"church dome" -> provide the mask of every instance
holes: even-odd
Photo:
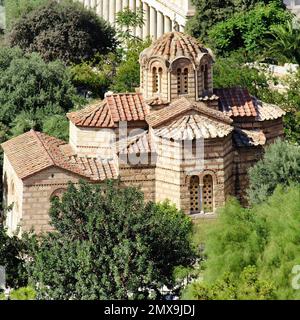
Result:
[[[206,48],[194,38],[186,34],[180,32],[174,31],[165,34],[157,40],[148,48],[144,50],[141,54],[141,63],[151,60],[153,58],[159,58],[165,60],[167,66],[171,64],[178,58],[184,57],[190,60],[192,64],[196,67],[200,64],[201,60],[204,56],[210,56],[211,60],[213,58],[210,50]]]

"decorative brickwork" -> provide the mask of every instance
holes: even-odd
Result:
[[[31,131],[2,144],[4,155],[3,179],[5,204],[14,206],[8,214],[6,224],[10,232],[15,232],[20,225],[20,231],[29,231],[32,227],[37,233],[51,230],[48,213],[50,205],[50,198],[54,195],[60,196],[66,189],[69,181],[76,183],[81,178],[91,183],[100,183],[108,179],[119,179],[121,185],[137,187],[144,193],[146,201],[163,201],[168,199],[187,214],[202,217],[212,217],[218,207],[223,205],[229,196],[236,196],[246,205],[245,194],[248,183],[247,170],[261,158],[266,145],[283,136],[283,110],[276,106],[264,103],[251,96],[247,90],[241,88],[213,89],[212,69],[213,59],[211,52],[189,36],[178,32],[172,32],[166,34],[141,54],[141,93],[110,94],[103,100],[67,115],[70,121],[70,144],[39,132]],[[124,120],[126,124],[126,134],[124,134]]]

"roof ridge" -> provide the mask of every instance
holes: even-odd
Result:
[[[32,132],[38,140],[42,145],[42,146],[46,152],[53,164],[53,165],[57,165],[54,159],[49,152],[46,147],[44,143],[37,133],[41,133],[39,132],[34,131],[36,130],[31,129],[30,132]]]

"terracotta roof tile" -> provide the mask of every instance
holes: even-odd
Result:
[[[24,179],[33,175],[34,174],[51,167],[58,167],[86,178],[93,180],[100,181],[104,179],[116,178],[117,172],[112,161],[105,161],[94,158],[79,157],[75,155],[70,145],[63,141],[45,134],[31,130],[28,132],[6,142],[1,145],[11,164],[19,177],[19,178]]]
[[[266,141],[266,137],[263,131],[261,130],[244,130],[236,128],[234,131],[234,135],[233,136],[236,146],[241,147],[247,147],[260,146],[265,145]]]
[[[219,104],[220,110],[227,114],[228,116],[235,117],[257,117],[257,112],[253,100],[247,89],[238,88],[238,87],[236,88],[218,89],[214,89],[214,93],[219,97]]]
[[[186,34],[179,32],[173,31],[165,34],[154,42],[153,45],[146,49],[141,53],[141,60],[144,57],[150,58],[156,56],[162,57],[168,61],[171,62],[177,58],[183,56],[191,60],[195,65],[199,62],[201,57],[205,54],[211,55],[210,51],[206,48],[194,38]]]
[[[182,140],[189,139],[189,140],[205,138],[203,139],[222,137],[226,136],[232,132],[234,128],[230,124],[219,121],[215,119],[209,118],[200,114],[195,114],[193,115],[187,115],[173,121],[167,125],[154,130],[156,135],[167,139]]]
[[[194,110],[206,116],[227,124],[231,124],[232,120],[221,112],[208,107],[202,102],[193,102],[183,97],[173,102],[168,106],[160,110],[153,112],[146,117],[147,123],[153,127],[156,127],[168,121],[170,121],[177,116],[190,110]]]
[[[253,96],[253,101],[255,105],[257,111],[257,115],[256,120],[259,121],[264,121],[277,119],[282,117],[286,114],[284,110],[283,110],[279,107],[275,105],[266,103],[259,100],[254,97]]]
[[[137,93],[125,93],[123,94],[113,94],[106,97],[103,101],[97,102],[79,111],[69,113],[67,116],[76,126],[88,127],[109,128],[116,127],[118,122],[123,121],[144,121],[146,116],[150,112],[149,107],[144,101],[141,94]]]
[[[120,151],[120,154],[132,154],[130,153],[137,154],[150,153],[155,152],[155,148],[154,143],[150,136],[150,132],[146,131],[141,134],[140,134],[128,139],[126,146]]]

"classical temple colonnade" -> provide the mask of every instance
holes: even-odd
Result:
[[[111,0],[78,0],[87,7],[95,10],[97,14],[112,24],[115,24],[116,13],[127,7],[134,11],[140,8],[143,8],[145,25],[141,28],[137,28],[133,31],[135,35],[144,38],[150,36],[155,40],[165,33],[174,30],[183,31],[187,19],[194,14],[194,10],[190,0]]]

